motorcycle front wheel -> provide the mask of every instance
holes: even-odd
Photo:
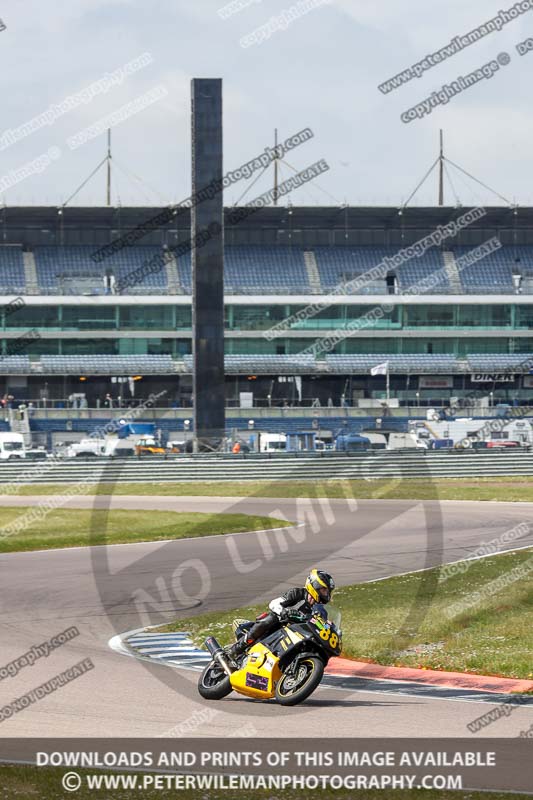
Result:
[[[221,699],[231,693],[232,689],[229,676],[214,660],[203,670],[198,683],[198,689],[199,693],[203,698],[213,700]]]
[[[305,700],[316,688],[319,684],[322,678],[324,670],[324,663],[320,658],[312,656],[308,656],[300,660],[295,675],[284,674],[278,682],[275,692],[275,696],[276,700],[279,704],[289,706],[298,704]]]

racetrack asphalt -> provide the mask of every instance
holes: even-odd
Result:
[[[262,736],[470,736],[467,723],[494,707],[489,703],[412,692],[390,682],[378,686],[361,681],[320,689],[305,704],[294,709],[281,709],[271,702],[255,703],[234,695],[210,706],[195,693],[197,675],[124,657],[108,648],[108,640],[117,633],[198,613],[228,609],[268,599],[302,580],[310,566],[318,564],[333,573],[339,585],[368,581],[466,558],[480,545],[532,518],[533,504],[436,501],[372,500],[355,501],[236,498],[95,496],[71,498],[65,507],[146,509],[214,512],[232,511],[285,517],[300,524],[290,532],[249,533],[161,542],[17,553],[0,555],[1,590],[0,668],[34,646],[75,624],[81,635],[12,676],[0,679],[0,708],[86,657],[91,658],[96,668],[0,723],[0,736],[153,736],[176,735],[175,727],[187,722],[185,735],[224,737],[257,731]],[[482,730],[477,736],[517,736],[533,724],[533,707],[520,707]],[[0,506],[35,505],[45,497],[0,497]],[[533,546],[533,532],[501,548]],[[200,711],[212,709],[208,719]]]

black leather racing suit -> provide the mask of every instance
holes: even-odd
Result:
[[[266,635],[271,633],[281,625],[280,617],[285,609],[297,610],[304,614],[308,615],[312,615],[312,607],[307,601],[307,589],[296,587],[290,589],[283,595],[272,600],[269,605],[269,612],[263,616],[259,617],[247,634],[246,639],[246,646],[249,646]]]

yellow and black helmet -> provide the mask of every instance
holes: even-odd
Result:
[[[316,569],[312,569],[307,577],[305,585],[306,590],[316,602],[324,604],[330,601],[335,585],[333,578],[327,573],[321,570]]]

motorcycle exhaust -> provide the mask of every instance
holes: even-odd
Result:
[[[208,637],[205,641],[206,646],[212,656],[213,660],[215,660],[228,675],[231,675],[235,670],[231,665],[223,649],[216,639],[215,637]]]

